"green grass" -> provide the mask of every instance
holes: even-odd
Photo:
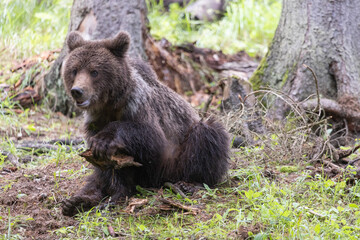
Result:
[[[12,59],[20,59],[39,54],[43,51],[61,48],[67,32],[70,19],[70,13],[72,0],[45,0],[41,1],[35,0],[2,0],[0,7],[0,51],[5,51],[0,54],[0,63]]]
[[[306,171],[299,172],[297,179],[291,184],[285,184],[281,181],[271,181],[262,175],[263,167],[254,167],[251,163],[247,169],[235,169],[231,171],[231,178],[238,185],[230,187],[223,186],[216,189],[204,190],[189,199],[181,199],[177,196],[169,192],[165,192],[165,196],[186,204],[204,206],[202,211],[198,216],[187,215],[182,212],[159,213],[154,215],[142,213],[147,209],[156,208],[158,204],[155,197],[147,196],[150,203],[133,216],[122,212],[124,206],[113,210],[86,212],[78,215],[79,227],[72,226],[62,228],[54,232],[57,236],[66,237],[94,238],[109,237],[108,226],[112,226],[116,233],[120,233],[128,238],[141,239],[198,239],[203,237],[207,239],[234,239],[238,229],[248,227],[250,239],[358,239],[360,235],[359,202],[360,185],[359,181],[352,187],[348,187],[345,180],[336,182],[317,175],[313,180],[309,178]],[[261,230],[254,233],[251,232],[251,226],[260,226]],[[145,198],[146,196],[139,195],[136,197]]]
[[[186,42],[196,42],[196,46],[221,50],[225,53],[234,53],[241,50],[247,51],[250,55],[255,56],[255,55],[262,56],[267,52],[267,48],[273,36],[278,23],[281,11],[281,0],[239,0],[231,1],[228,6],[224,17],[219,21],[213,23],[191,20],[189,15],[185,13],[184,9],[175,4],[170,5],[170,11],[165,13],[161,3],[156,5],[152,0],[148,0],[149,11],[148,16],[151,28],[151,35],[157,39],[166,38],[172,43],[177,45]]]
[[[180,44],[186,42],[196,42],[197,47],[205,47],[223,51],[227,53],[234,53],[240,50],[245,50],[250,54],[263,56],[272,38],[277,25],[281,9],[281,0],[239,0],[230,2],[225,15],[220,21],[212,23],[190,20],[190,16],[184,13],[184,9],[172,3],[170,12],[165,12],[161,4],[149,4],[148,0],[149,11],[148,16],[150,22],[151,34],[158,39],[165,37],[174,44]],[[43,51],[61,48],[66,35],[69,23],[72,0],[55,0],[49,1],[27,0],[4,0],[0,5],[0,66],[5,63],[39,54]]]

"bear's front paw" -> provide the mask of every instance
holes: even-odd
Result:
[[[63,215],[72,217],[73,216],[80,212],[89,210],[96,204],[91,201],[90,199],[79,196],[75,196],[68,199],[62,201],[62,211]]]
[[[122,148],[123,148],[123,144],[119,144],[115,139],[115,135],[107,132],[101,132],[90,138],[90,143],[89,141],[90,148],[95,158],[100,160],[103,159],[109,159],[116,153],[117,149]]]

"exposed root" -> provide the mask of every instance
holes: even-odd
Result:
[[[358,126],[360,121],[360,111],[354,109],[344,104],[342,104],[334,100],[330,99],[322,98],[320,101],[321,106],[324,110],[327,116],[328,115],[333,116],[342,119],[346,119],[347,122],[349,126],[349,130],[351,131],[355,131],[360,130],[360,126]],[[312,99],[302,103],[302,107],[307,110],[310,110],[316,108],[317,104],[318,104],[316,100]]]

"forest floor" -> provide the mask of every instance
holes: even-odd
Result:
[[[68,118],[59,113],[55,113],[43,106],[35,106],[25,109],[18,108],[3,101],[0,110],[0,129],[2,142],[0,146],[3,155],[0,159],[0,231],[3,239],[141,239],[333,239],[358,239],[360,235],[360,211],[359,207],[360,189],[356,172],[351,177],[348,173],[339,171],[319,162],[309,163],[309,156],[306,149],[312,148],[310,143],[302,142],[304,150],[297,152],[294,142],[287,143],[282,138],[281,132],[274,130],[266,135],[257,144],[232,150],[230,161],[232,165],[224,182],[210,189],[205,185],[193,194],[183,197],[169,188],[153,189],[144,189],[138,186],[138,194],[111,207],[95,208],[91,211],[78,214],[73,218],[63,216],[61,212],[61,202],[72,195],[83,185],[86,178],[92,171],[92,167],[78,154],[85,150],[81,128],[82,117]],[[358,159],[358,152],[349,155],[350,160]],[[350,170],[358,168],[360,163],[356,161]]]

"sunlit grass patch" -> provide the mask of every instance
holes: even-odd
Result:
[[[175,4],[170,5],[170,12],[164,12],[161,4],[157,4],[150,0],[148,0],[149,11],[148,16],[150,22],[151,34],[158,39],[165,38],[174,44],[180,44],[186,42],[196,42],[196,46],[210,48],[217,50],[221,50],[226,53],[234,53],[241,50],[245,50],[252,56],[258,55],[262,56],[267,52],[267,48],[273,36],[278,23],[281,11],[281,0],[238,0],[229,2],[224,16],[221,20],[211,23],[191,19],[184,9]]]
[[[231,1],[228,5],[225,15],[221,20],[211,23],[194,20],[191,20],[189,15],[185,13],[184,9],[173,3],[169,12],[165,12],[161,4],[156,4],[153,0],[148,0],[148,17],[150,22],[151,34],[158,39],[165,37],[174,44],[180,44],[186,42],[196,42],[197,47],[205,47],[223,51],[227,53],[233,53],[240,50],[245,50],[252,55],[263,55],[267,51],[267,47],[272,38],[277,25],[281,9],[281,0],[243,0]],[[68,29],[72,0],[59,0],[47,1],[27,0],[23,1],[17,0],[4,0],[0,6],[0,56],[0,65],[3,65],[13,59],[20,59],[41,53],[43,51],[61,48]]]
[[[70,13],[72,0],[57,0],[49,1],[27,0],[3,0],[0,5],[0,51],[2,51],[0,55],[0,67],[2,62],[6,62],[10,59],[20,59],[41,53],[42,51],[55,49],[61,47],[65,38],[67,32],[70,19]]]

